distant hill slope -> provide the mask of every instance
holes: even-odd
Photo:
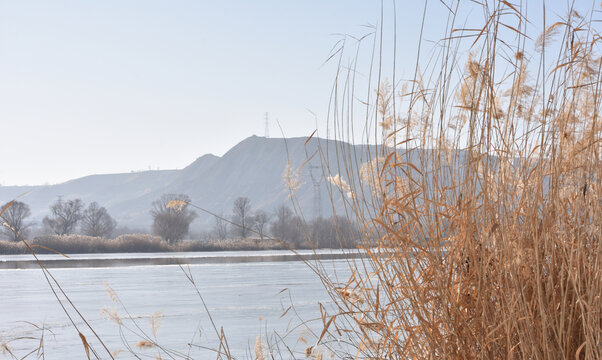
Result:
[[[338,174],[344,160],[339,151],[344,148],[348,154],[357,154],[357,159],[348,158],[347,162],[360,164],[369,158],[368,147],[364,145],[352,145],[331,140],[299,138],[283,139],[252,136],[239,143],[221,157],[208,154],[201,157],[182,170],[149,171],[119,174],[93,175],[50,186],[0,187],[0,201],[8,201],[24,193],[20,200],[30,205],[33,220],[39,222],[48,212],[49,206],[60,196],[65,199],[81,198],[86,203],[96,201],[107,208],[120,225],[147,228],[151,225],[150,204],[164,193],[183,193],[189,195],[193,203],[215,213],[230,214],[234,199],[240,196],[249,197],[253,210],[260,209],[270,212],[283,203],[290,203],[289,192],[282,178],[289,158],[296,175],[300,175],[302,185],[295,194],[305,215],[312,218],[315,207],[315,190],[310,171],[319,187],[319,209],[326,217],[333,212],[323,168],[329,168],[331,173]],[[192,228],[200,229],[210,227],[214,219],[207,214],[200,213]],[[318,153],[308,162],[319,146],[330,161],[322,162]],[[335,207],[339,208],[343,205],[340,197],[335,196]]]

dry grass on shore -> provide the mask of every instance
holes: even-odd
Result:
[[[53,235],[37,237],[27,243],[39,254],[57,253],[70,254],[97,253],[135,253],[172,252],[216,251],[271,250],[287,249],[284,245],[275,240],[254,238],[221,240],[204,242],[191,240],[185,240],[174,243],[169,243],[156,236],[145,234],[129,234],[120,236],[114,239],[108,239],[79,235],[67,235],[63,236]],[[10,255],[15,254],[30,254],[23,242],[0,241],[0,254]]]

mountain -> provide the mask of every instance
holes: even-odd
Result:
[[[290,204],[289,191],[282,177],[289,162],[294,176],[299,178],[301,185],[294,194],[306,217],[312,217],[317,211],[327,216],[333,212],[327,175],[340,173],[346,179],[343,168],[345,163],[359,165],[373,155],[373,149],[365,145],[353,145],[342,142],[317,138],[267,138],[252,136],[239,143],[221,157],[210,154],[202,156],[181,170],[155,170],[118,174],[93,175],[50,186],[20,186],[0,187],[0,201],[5,202],[22,195],[19,199],[31,206],[32,220],[38,223],[48,214],[49,206],[59,198],[68,199],[80,198],[86,203],[94,201],[105,207],[120,225],[136,228],[149,228],[152,221],[149,211],[154,200],[167,193],[186,193],[194,204],[217,214],[230,214],[234,200],[240,196],[248,197],[254,210],[260,209],[270,212],[282,204]],[[207,228],[213,224],[213,217],[201,211],[193,224],[193,229]],[[335,193],[333,200],[336,208],[342,209],[343,199]]]

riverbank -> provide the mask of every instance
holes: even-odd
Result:
[[[120,236],[114,239],[108,239],[79,235],[70,235],[60,236],[54,235],[37,237],[31,240],[27,240],[28,244],[39,254],[49,254],[53,253],[66,254],[126,253],[188,252],[231,251],[276,250],[286,250],[292,247],[299,249],[313,249],[312,244],[307,243],[295,244],[286,244],[274,239],[249,237],[244,239],[232,239],[208,241],[184,240],[173,243],[169,243],[156,236],[145,234],[129,234]],[[8,255],[29,254],[30,252],[23,242],[0,241],[0,254]],[[340,248],[339,244],[333,244],[333,248]]]

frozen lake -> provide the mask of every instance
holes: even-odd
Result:
[[[55,268],[50,270],[81,313],[98,334],[111,351],[124,350],[115,358],[124,359],[136,358],[128,353],[127,346],[133,347],[141,339],[137,334],[144,332],[154,339],[150,325],[151,315],[158,311],[162,313],[156,339],[161,346],[187,354],[193,359],[216,357],[203,346],[214,348],[218,342],[209,318],[196,291],[178,265],[142,265],[136,266],[79,267]],[[333,304],[317,275],[303,261],[280,261],[281,252],[196,253],[192,257],[202,258],[206,256],[226,259],[234,257],[247,257],[247,261],[191,262],[190,271],[213,319],[218,328],[223,327],[233,355],[238,358],[248,358],[257,334],[270,335],[275,331],[284,337],[286,343],[297,350],[299,358],[304,358],[302,352],[319,335],[321,320],[296,328],[303,320],[319,319],[320,315],[318,302],[328,307]],[[43,327],[46,359],[71,358],[85,358],[84,348],[78,334],[56,300],[40,269],[4,269],[0,270],[0,343],[7,342],[17,356],[22,356],[37,345],[42,332],[33,325]],[[333,281],[345,283],[349,273],[346,260],[331,258],[327,251],[320,262]],[[174,254],[112,254],[108,255],[80,255],[76,258],[83,262],[87,259],[174,258]],[[69,311],[76,324],[103,359],[109,358],[91,332],[74,312]],[[131,319],[123,319],[123,328],[110,320],[100,311],[114,309],[122,316],[129,312]],[[135,350],[149,359],[158,353],[164,358],[171,358],[159,349]],[[28,261],[27,257],[1,256],[0,262]],[[121,303],[112,301],[104,283],[116,291]],[[56,255],[46,255],[45,260],[50,262]],[[33,337],[37,339],[10,340],[21,337]],[[300,336],[308,341],[307,345],[299,341]],[[281,317],[291,304],[294,308]]]

